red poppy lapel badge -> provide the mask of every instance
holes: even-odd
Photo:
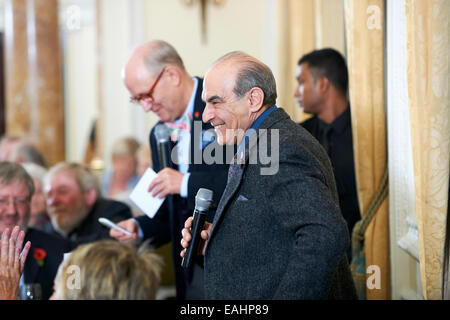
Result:
[[[197,110],[194,114],[194,117],[197,118],[201,115],[200,114]]]
[[[33,257],[35,258],[39,266],[42,267],[44,266],[44,261],[47,255],[47,252],[43,249],[39,248],[35,248],[33,253]]]

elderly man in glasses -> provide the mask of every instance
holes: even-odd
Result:
[[[0,231],[1,236],[0,283],[0,299],[12,299],[17,298],[19,277],[22,284],[39,284],[41,289],[41,299],[48,299],[53,291],[53,284],[59,264],[63,261],[63,255],[73,249],[73,244],[65,240],[35,229],[27,227],[31,212],[30,204],[34,189],[33,180],[20,164],[11,162],[0,162]],[[22,243],[26,243],[22,254],[20,254]],[[19,232],[19,228],[25,231],[25,234]],[[11,248],[15,248],[15,253],[11,252]],[[12,239],[8,246],[8,238]],[[5,286],[10,289],[5,290]],[[20,276],[23,271],[23,277]]]
[[[206,188],[214,191],[214,198],[217,204],[226,185],[228,166],[224,158],[212,163],[203,161],[204,150],[208,146],[209,150],[222,150],[226,156],[223,146],[219,146],[211,134],[205,134],[207,130],[213,131],[212,125],[202,123],[202,117],[205,105],[201,98],[203,86],[203,79],[196,77],[191,77],[186,70],[182,60],[176,50],[169,44],[163,41],[152,41],[136,47],[124,69],[124,82],[132,96],[131,101],[140,104],[145,112],[154,112],[160,119],[159,124],[165,123],[170,132],[170,154],[177,157],[170,168],[163,168],[158,158],[158,145],[155,135],[155,127],[150,134],[150,142],[153,166],[158,175],[149,187],[149,191],[155,196],[168,198],[152,220],[146,216],[124,221],[118,224],[132,232],[133,236],[127,236],[116,230],[111,230],[110,235],[122,241],[132,238],[152,239],[152,244],[157,247],[171,241],[177,293],[177,299],[203,299],[203,272],[201,259],[195,263],[192,269],[187,270],[181,269],[181,259],[178,253],[181,249],[181,232],[185,220],[191,215],[195,205],[195,197],[199,188]],[[208,220],[212,221],[212,211]],[[176,144],[176,150],[172,150]]]

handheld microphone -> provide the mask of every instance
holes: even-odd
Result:
[[[194,209],[192,225],[190,229],[191,234],[192,238],[188,246],[185,250],[185,254],[181,264],[182,268],[190,268],[192,262],[195,258],[197,253],[199,243],[201,238],[200,234],[203,228],[207,213],[210,208],[213,201],[213,191],[204,188],[200,188],[197,193],[195,200],[195,209]]]
[[[165,124],[158,124],[155,128],[155,136],[157,141],[158,149],[158,153],[160,165],[160,168],[163,169],[169,167],[171,167],[170,161],[169,142],[169,131]]]

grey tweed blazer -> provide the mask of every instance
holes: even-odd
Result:
[[[330,162],[323,148],[307,131],[290,119],[283,109],[277,108],[264,120],[259,129],[265,129],[266,139],[263,134],[264,130],[258,131],[257,139],[250,140],[249,150],[238,157],[244,160],[241,164],[230,166],[230,175],[228,183],[218,206],[205,253],[205,299],[356,299],[356,293],[345,253],[350,241],[345,221],[340,212],[335,182]],[[270,165],[263,165],[264,161],[254,161],[254,157],[266,143],[271,152],[279,152],[279,166],[275,175],[263,175],[261,169]],[[262,150],[266,156],[268,151]]]

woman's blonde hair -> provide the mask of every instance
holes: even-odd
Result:
[[[111,240],[105,240],[79,246],[64,260],[59,269],[55,281],[57,290],[54,297],[63,300],[154,300],[159,287],[162,264],[162,258],[153,252],[151,248],[146,245],[141,246],[139,250],[131,245]],[[79,279],[76,278],[78,271]]]

